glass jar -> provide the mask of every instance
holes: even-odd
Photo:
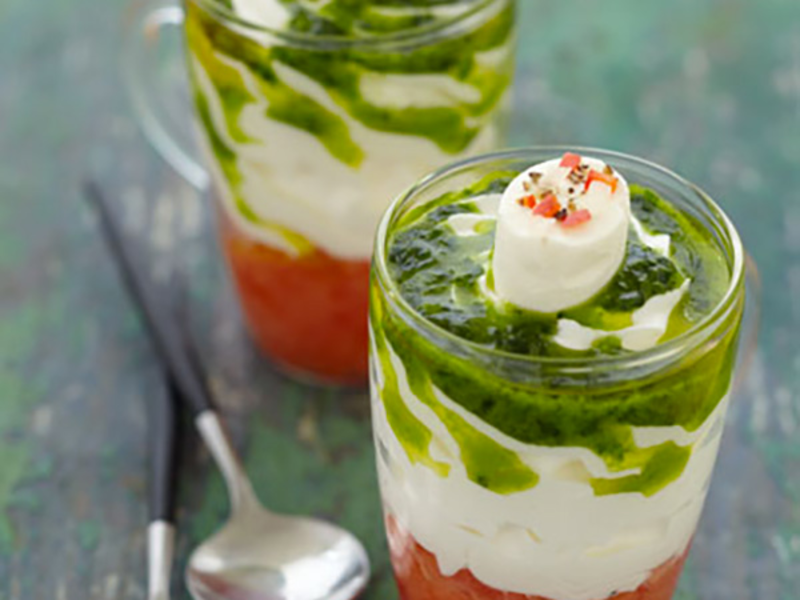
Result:
[[[303,377],[342,385],[367,382],[367,314],[369,262],[375,228],[390,199],[427,171],[460,157],[501,146],[513,72],[514,0],[475,0],[450,16],[408,28],[355,37],[316,31],[272,30],[243,20],[217,0],[188,0],[185,25],[189,73],[203,147],[216,191],[220,239],[251,332],[262,350],[284,368]]]
[[[431,201],[458,192],[498,172],[517,173],[572,148],[534,148],[487,155],[454,164],[423,179],[394,202],[379,226],[372,271],[370,318],[372,410],[378,469],[392,562],[403,600],[473,598],[575,600],[668,600],[672,596],[698,522],[717,455],[729,398],[745,299],[744,252],[736,230],[717,205],[698,188],[669,171],[637,158],[591,148],[578,152],[604,160],[632,183],[649,189],[693,217],[705,228],[729,272],[729,283],[720,302],[687,331],[649,349],[610,356],[540,357],[499,351],[459,337],[426,319],[402,296],[388,266],[389,241],[406,215]]]

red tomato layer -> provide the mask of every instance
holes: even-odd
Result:
[[[348,385],[361,385],[368,379],[368,331],[367,327],[369,260],[341,260],[319,250],[297,258],[256,241],[238,231],[221,217],[221,239],[250,331],[261,350],[288,370],[327,382]]]
[[[555,600],[550,598],[503,591],[487,586],[475,578],[469,570],[463,569],[451,576],[445,576],[440,573],[435,556],[417,543],[412,536],[398,527],[396,522],[391,516],[387,518],[387,532],[392,563],[397,583],[402,600]],[[666,562],[654,570],[648,579],[635,590],[614,595],[613,600],[671,600],[689,549],[685,553]]]

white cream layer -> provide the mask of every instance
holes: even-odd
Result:
[[[560,166],[561,158],[540,163],[524,171],[509,184],[500,201],[492,266],[495,288],[499,297],[514,305],[528,310],[551,313],[577,305],[591,298],[609,282],[623,261],[630,222],[630,193],[626,182],[619,173],[614,172],[618,182],[615,192],[608,184],[596,181],[584,190],[584,183],[575,184],[569,180],[570,168]],[[519,200],[533,192],[541,192],[551,190],[564,207],[570,199],[577,209],[585,209],[591,213],[591,220],[578,226],[567,228],[553,218],[536,215],[530,208],[520,204]],[[582,156],[582,163],[602,173],[607,166],[602,161]]]
[[[244,20],[255,24],[275,30],[283,30],[288,23],[291,15],[282,3],[278,0],[232,0],[232,6],[235,12]]]
[[[423,465],[412,464],[389,426],[381,399],[373,394],[373,421],[378,453],[379,480],[386,508],[417,542],[436,556],[441,573],[448,576],[466,568],[483,583],[499,590],[546,597],[555,600],[599,600],[617,592],[634,590],[647,579],[652,570],[685,552],[696,528],[717,453],[728,398],[723,399],[708,420],[694,433],[679,427],[634,428],[635,441],[641,448],[671,440],[680,445],[694,444],[693,452],[680,478],[649,498],[637,492],[595,497],[588,478],[623,476],[631,472],[610,473],[601,459],[585,448],[551,448],[520,443],[497,431],[437,391],[440,401],[499,443],[515,452],[541,476],[536,488],[510,495],[497,495],[470,481],[460,460],[458,446],[434,413],[411,393],[401,361],[392,352],[392,363],[397,373],[401,396],[411,411],[433,432],[432,457],[451,465],[449,476],[442,478]],[[373,357],[377,391],[384,383],[379,361]]]
[[[589,328],[571,319],[559,319],[557,332],[553,339],[558,345],[575,350],[588,350],[596,340],[611,336],[618,337],[624,350],[641,351],[655,346],[667,330],[671,314],[689,288],[691,281],[687,279],[679,288],[652,297],[632,313],[633,325],[616,331],[608,331]]]
[[[285,6],[278,0],[232,0],[232,6],[235,12],[246,21],[264,27],[275,30],[285,29],[291,15]],[[428,7],[412,6],[376,6],[370,8],[376,13],[388,17],[404,17],[418,15],[430,16],[436,19],[447,20],[455,18],[472,7],[467,4],[453,3],[455,4]],[[312,12],[320,13],[328,3],[329,4],[334,0],[299,0],[303,5]]]
[[[276,72],[285,84],[315,100],[346,122],[352,139],[366,154],[359,168],[349,167],[332,156],[317,138],[309,133],[265,117],[268,103],[253,76],[243,64],[217,52],[216,58],[239,72],[255,102],[245,106],[238,119],[239,126],[254,142],[240,143],[233,140],[227,129],[219,96],[199,61],[193,59],[199,86],[208,102],[212,121],[219,136],[236,154],[238,167],[242,177],[239,192],[246,203],[262,220],[296,232],[326,252],[343,259],[369,259],[375,230],[381,215],[392,199],[427,172],[461,156],[488,151],[498,144],[498,132],[493,124],[486,125],[461,155],[447,154],[431,141],[421,137],[381,132],[366,127],[352,118],[333,101],[326,90],[310,78],[279,62],[273,63]],[[406,86],[408,99],[394,95],[394,104],[430,106],[436,101],[442,106],[459,104],[468,93],[464,85],[444,76],[425,75],[425,86],[431,91],[423,97],[411,86]],[[291,254],[299,250],[277,231],[248,223],[234,205],[233,192],[215,164],[212,174],[231,218],[252,235]],[[371,75],[366,86],[374,96],[378,81]],[[391,77],[387,81],[399,95],[403,88]]]

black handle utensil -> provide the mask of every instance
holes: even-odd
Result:
[[[195,425],[224,477],[231,504],[231,514],[221,529],[192,552],[187,569],[187,583],[193,596],[206,599],[223,597],[217,590],[226,590],[227,597],[250,597],[251,590],[258,590],[260,597],[288,600],[294,598],[350,600],[362,592],[369,578],[369,560],[362,544],[349,532],[328,522],[306,517],[278,515],[269,511],[261,505],[213,404],[198,355],[194,351],[187,328],[166,309],[148,278],[144,276],[99,190],[91,183],[85,190],[97,208],[104,235],[132,296],[141,309],[158,354],[171,376],[180,398],[193,410]]]
[[[148,600],[169,600],[171,575],[174,560],[175,538],[176,486],[179,468],[178,448],[181,438],[180,414],[181,392],[172,375],[172,368],[164,359],[164,354],[160,352],[165,384],[165,394],[149,398],[147,404],[147,422],[149,438],[148,513],[147,546]],[[131,266],[137,264],[135,247],[131,241],[125,241],[115,219],[96,185],[90,182],[84,191],[96,210],[106,242],[116,260],[125,262],[128,267],[121,270],[131,293],[153,293],[148,289],[140,289],[136,278],[131,276]],[[171,313],[160,309],[143,314],[148,319],[165,320],[163,316]],[[168,340],[172,345],[179,342]]]
[[[153,287],[149,284],[135,255],[132,241],[125,241],[121,229],[104,197],[96,185],[91,182],[85,185],[85,194],[95,208],[100,221],[100,227],[108,247],[116,261],[128,291],[141,311],[159,357],[169,370],[175,385],[191,409],[195,417],[213,408],[211,396],[201,369],[193,353],[188,351],[181,327],[172,316],[174,312],[166,306]]]
[[[179,468],[178,449],[181,436],[181,429],[179,411],[179,392],[169,377],[164,376],[167,383],[165,397],[150,398],[148,404],[148,422],[150,458],[149,481],[148,489],[149,497],[149,523],[147,532],[148,582],[148,600],[169,600],[170,581],[174,558],[175,532],[176,485]]]

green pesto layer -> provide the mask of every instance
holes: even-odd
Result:
[[[360,147],[351,137],[346,121],[314,99],[293,89],[280,77],[280,67],[288,67],[323,86],[332,100],[352,118],[376,131],[417,136],[431,140],[444,152],[454,154],[464,151],[494,113],[511,82],[513,67],[510,57],[499,65],[487,66],[481,63],[479,53],[511,47],[514,19],[513,1],[486,22],[459,35],[396,51],[364,47],[340,48],[306,48],[264,44],[222,25],[191,1],[187,7],[186,33],[189,52],[205,71],[219,96],[232,137],[243,144],[252,140],[236,124],[244,106],[255,101],[232,62],[255,76],[259,91],[269,103],[265,116],[314,135],[336,159],[353,168],[358,167],[368,149]],[[478,100],[445,107],[415,108],[388,108],[370,103],[360,92],[360,78],[366,74],[437,74],[474,87],[481,94]],[[370,3],[361,2],[331,3],[326,10],[342,13],[347,5],[354,14],[367,9]],[[304,30],[298,23],[309,17],[299,6],[291,29]],[[193,75],[195,95],[202,94]],[[319,33],[343,33],[324,30]],[[400,4],[386,1],[385,5]]]
[[[625,259],[619,271],[600,293],[582,305],[551,314],[534,313],[508,306],[499,306],[484,293],[480,280],[487,280],[490,287],[489,256],[494,243],[495,221],[484,221],[474,235],[458,236],[448,221],[454,215],[481,212],[472,199],[477,196],[499,194],[513,178],[512,174],[496,174],[458,194],[452,194],[410,211],[397,225],[388,245],[388,267],[393,280],[398,283],[401,295],[426,319],[460,337],[492,348],[518,354],[555,357],[578,357],[621,354],[626,353],[612,331],[632,325],[632,314],[652,297],[679,288],[687,277],[692,281],[688,292],[671,316],[668,330],[662,341],[678,336],[711,311],[726,292],[730,276],[726,261],[710,236],[693,216],[678,211],[651,191],[635,185],[631,187],[631,204],[633,213],[651,234],[666,233],[671,236],[671,256],[665,257],[643,243],[631,228]],[[561,318],[574,320],[586,326],[611,332],[609,337],[601,339],[588,351],[569,350],[552,341]]]
[[[434,462],[429,453],[430,430],[409,411],[397,386],[398,377],[405,376],[414,395],[437,414],[457,442],[470,479],[494,492],[507,493],[535,487],[538,477],[516,454],[479,432],[439,402],[434,389],[501,432],[521,442],[537,445],[587,448],[603,459],[611,472],[638,469],[637,475],[588,481],[597,495],[631,492],[653,495],[681,475],[692,449],[668,442],[645,449],[635,446],[632,427],[677,426],[696,432],[727,393],[733,368],[742,305],[741,301],[711,336],[717,343],[690,352],[679,362],[668,367],[615,374],[609,370],[569,376],[540,367],[536,377],[526,378],[524,365],[509,369],[485,354],[465,350],[410,323],[379,282],[373,278],[371,302],[373,357],[378,362],[386,382],[379,391],[390,425],[411,459],[441,471],[446,465]],[[389,268],[407,302],[430,321],[468,340],[521,355],[589,357],[622,353],[619,346],[607,342],[581,354],[558,347],[551,341],[553,317],[521,311],[499,314],[462,290],[452,295],[448,289],[453,282],[474,291],[479,268],[465,257],[484,252],[480,235],[460,238],[445,224],[439,235],[417,230],[412,237],[406,233],[425,223],[446,222],[446,212],[462,209],[464,196],[502,191],[509,178],[493,177],[458,195],[451,195],[405,214],[388,243]],[[669,335],[675,335],[710,312],[731,277],[720,250],[691,217],[673,208],[650,191],[632,187],[634,212],[652,233],[670,232],[673,248],[670,259],[663,264],[634,238],[624,268],[611,284],[586,305],[568,312],[570,317],[598,326],[611,323],[611,330],[626,320],[622,315],[642,305],[650,296],[675,288],[687,276],[693,281],[686,299],[675,309]],[[397,371],[390,358],[393,353],[402,362],[404,374]],[[490,244],[493,228],[483,232]],[[436,286],[447,281],[448,293]],[[467,252],[461,244],[475,244]],[[640,277],[647,272],[656,274],[651,278]]]

